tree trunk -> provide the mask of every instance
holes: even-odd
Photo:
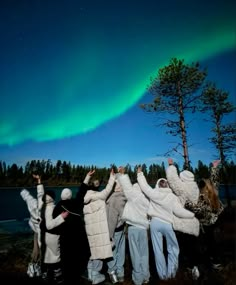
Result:
[[[190,167],[189,162],[189,158],[187,142],[187,137],[185,124],[183,102],[183,97],[182,97],[179,85],[178,86],[179,105],[179,118],[181,133],[183,149],[184,165],[184,169],[189,169]]]

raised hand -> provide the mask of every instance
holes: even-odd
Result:
[[[61,215],[63,218],[64,220],[69,214],[69,212],[67,211],[65,211],[61,213]]]
[[[41,183],[41,179],[39,175],[37,174],[32,174],[33,178],[37,179],[37,183],[40,184]]]
[[[221,160],[214,160],[212,163],[214,168],[216,168],[221,162]]]
[[[168,158],[168,165],[173,165],[174,163],[172,158]]]
[[[137,173],[141,173],[142,171],[142,167],[140,165],[137,169]]]
[[[92,176],[95,172],[95,169],[90,171],[89,170],[88,175]]]

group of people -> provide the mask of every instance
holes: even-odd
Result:
[[[105,281],[104,267],[112,283],[119,283],[125,280],[126,243],[127,239],[132,269],[132,280],[135,285],[149,284],[150,278],[150,244],[151,244],[154,256],[156,271],[160,280],[167,280],[175,277],[179,267],[179,260],[182,255],[186,258],[194,280],[200,276],[199,265],[207,257],[211,265],[217,267],[214,232],[214,228],[217,220],[224,208],[217,194],[218,180],[218,166],[221,161],[214,161],[210,178],[205,178],[197,183],[192,172],[185,170],[179,173],[172,159],[168,159],[168,166],[166,170],[166,178],[158,178],[154,189],[148,183],[140,166],[137,170],[137,181],[132,183],[124,167],[119,167],[116,174],[112,168],[109,179],[105,188],[101,190],[100,181],[91,179],[96,170],[89,170],[74,199],[70,188],[63,189],[61,193],[61,200],[55,205],[55,193],[49,190],[45,191],[38,175],[33,176],[38,181],[37,190],[37,200],[25,189],[21,191],[21,196],[26,202],[31,215],[29,223],[34,233],[34,244],[32,259],[35,263],[40,257],[43,280],[60,284],[74,284],[74,280],[78,280],[86,271],[91,284],[98,284]],[[206,254],[203,258],[200,245],[200,236],[203,237]]]

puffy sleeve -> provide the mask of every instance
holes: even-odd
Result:
[[[176,198],[173,204],[173,212],[177,217],[184,218],[192,218],[194,217],[194,213],[184,208],[177,197]]]
[[[38,208],[37,199],[36,199],[30,194],[28,190],[24,189],[20,192],[21,198],[26,202],[28,210],[31,216],[37,220],[39,218],[38,215],[38,211],[37,213]]]
[[[47,206],[46,208],[45,215],[45,219],[46,227],[49,231],[50,230],[58,226],[64,222],[64,218],[60,215],[58,215],[54,220],[53,217],[53,213],[54,207],[50,206]]]
[[[179,197],[180,201],[181,201],[182,205],[184,205],[186,200],[185,189],[185,185],[179,177],[176,166],[172,165],[169,165],[166,170],[166,175],[168,183],[174,194]]]
[[[143,172],[139,172],[137,176],[137,179],[141,189],[145,194],[145,195],[151,199],[155,198],[155,192],[153,188],[148,184],[144,175]]]
[[[135,199],[136,197],[135,193],[137,192],[133,189],[133,186],[129,177],[128,174],[124,174],[124,175],[119,176],[118,180],[120,184],[127,199],[127,200],[131,200],[130,201]]]

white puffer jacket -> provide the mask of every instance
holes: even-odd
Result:
[[[40,212],[40,210],[42,206],[42,197],[44,193],[44,188],[42,184],[38,184],[40,185],[37,185],[37,199],[31,195],[31,194],[28,190],[24,189],[20,192],[20,194],[23,200],[26,202],[28,210],[30,214],[29,224],[31,228],[34,232],[39,233]]]
[[[176,195],[175,196],[170,188],[158,188],[158,183],[160,179],[158,181],[155,189],[152,188],[147,182],[145,177],[141,171],[137,177],[138,182],[142,191],[150,198],[150,203],[148,211],[149,216],[158,218],[169,223],[173,224],[174,220],[174,216],[182,218],[187,218],[191,219],[195,216],[193,213],[185,209],[184,208],[179,201]]]
[[[185,205],[186,200],[188,200],[192,202],[193,203],[197,203],[199,198],[199,189],[196,182],[194,181],[194,177],[192,173],[191,177],[192,178],[184,181],[181,179],[178,174],[177,169],[174,165],[169,165],[167,169],[166,170],[166,175],[168,183],[173,192],[177,195],[179,199],[183,206]],[[174,226],[175,230],[190,234],[197,236],[199,235],[200,228],[200,224],[197,218],[194,217],[193,221],[188,220],[184,219],[175,219],[174,224]],[[182,174],[182,179],[185,177]]]
[[[45,232],[45,241],[46,247],[44,259],[43,261],[46,263],[56,263],[61,261],[60,248],[60,244],[59,240],[60,236],[59,234],[52,234],[48,232]],[[62,215],[58,215],[54,220],[53,217],[53,211],[55,207],[54,201],[51,197],[47,196],[46,197],[45,220],[47,230],[50,230],[55,228],[61,224],[65,221]]]
[[[184,177],[182,175],[182,181],[177,172],[177,168],[173,165],[171,165],[167,167],[166,171],[166,175],[168,183],[173,192],[178,196],[183,206],[184,205],[185,205],[186,200],[188,200],[194,203],[198,203],[199,193],[199,189],[197,184],[194,180],[194,177],[192,173],[191,178],[185,180],[183,179]],[[181,177],[181,172],[180,175]]]
[[[85,223],[85,227],[90,247],[91,255],[90,259],[105,259],[113,256],[112,249],[109,232],[106,209],[106,204],[105,202],[111,191],[112,191],[115,180],[115,175],[111,175],[109,179],[108,183],[105,189],[99,192],[97,191],[89,190],[86,194],[84,198],[84,202],[85,204],[83,210]]]
[[[29,191],[25,189],[23,189],[20,193],[21,196],[24,201],[26,202],[28,210],[30,214],[29,223],[30,228],[36,233],[38,234],[38,242],[39,246],[41,246],[40,235],[40,226],[39,226],[41,214],[42,203],[42,198],[44,194],[44,189],[43,184],[39,184],[38,186],[37,184],[37,199],[31,195]]]
[[[118,180],[122,187],[127,200],[123,213],[122,218],[126,223],[140,228],[148,229],[149,225],[148,217],[147,214],[149,206],[149,201],[148,199],[141,190],[139,185],[136,182],[133,186],[128,175],[124,173],[124,175],[119,176]]]

